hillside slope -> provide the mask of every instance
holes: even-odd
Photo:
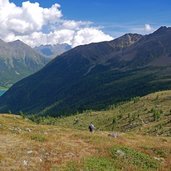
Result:
[[[29,75],[34,73],[42,68],[42,67],[49,61],[35,51],[30,47],[22,42],[18,40],[16,41],[7,43],[1,40],[0,41],[0,86],[3,86],[8,87],[25,77]]]
[[[92,122],[96,126],[96,130],[111,131],[129,132],[136,133],[144,135],[151,135],[155,136],[158,135],[167,136],[171,136],[171,91],[163,91],[155,93],[139,98],[141,97],[134,98],[130,101],[126,102],[116,105],[111,105],[107,110],[99,111],[86,111],[81,114],[77,114],[72,116],[59,118],[37,118],[37,119],[33,117],[32,119],[43,124],[53,124],[65,127],[73,128],[83,130],[87,130],[87,126]]]
[[[136,34],[127,34],[119,38],[109,42],[96,43],[77,47],[65,53],[53,60],[44,68],[39,72],[21,81],[16,84],[0,98],[0,111],[5,112],[12,111],[12,113],[17,113],[21,111],[28,113],[33,113],[56,116],[65,115],[69,115],[77,111],[81,112],[87,109],[103,109],[107,106],[137,96],[142,96],[151,92],[155,92],[159,90],[165,90],[171,88],[171,29],[166,27],[162,27],[150,35],[143,36]],[[15,99],[18,99],[16,103]]]
[[[108,136],[108,132],[103,132],[97,131],[93,134],[91,134],[87,131],[80,131],[56,126],[38,125],[35,124],[30,121],[19,116],[0,114],[0,170],[31,170],[40,171],[38,170],[47,171],[53,170],[66,171],[78,171],[83,170],[92,171],[99,170],[104,171],[108,170],[112,171],[119,170],[145,171],[148,170],[155,171],[159,170],[164,171],[169,171],[171,167],[170,159],[171,155],[171,139],[164,137],[158,137],[142,136],[134,134],[119,134],[119,137],[115,138]]]
[[[104,77],[112,75],[110,73],[102,74],[106,71],[102,65],[102,72],[100,68],[99,72],[95,72],[92,76],[90,73],[98,63],[105,63],[106,59],[107,59],[109,54],[117,53],[121,50],[128,47],[140,39],[143,36],[136,34],[129,34],[110,42],[105,42],[99,43],[83,46],[78,47],[67,52],[57,58],[53,60],[43,69],[39,72],[32,76],[27,78],[16,84],[6,93],[0,99],[0,106],[1,112],[8,112],[9,110],[15,113],[20,111],[27,112],[35,113],[39,112],[43,110],[47,107],[49,109],[57,108],[59,107],[58,111],[63,112],[69,112],[76,109],[81,108],[83,104],[79,104],[78,100],[83,97],[76,97],[80,94],[89,100],[89,92],[86,91],[90,90],[88,85],[92,86],[92,92],[100,80],[93,79],[99,75],[104,74]],[[13,100],[17,98],[17,101]],[[94,74],[99,74],[96,76]],[[68,104],[67,106],[64,104]]]

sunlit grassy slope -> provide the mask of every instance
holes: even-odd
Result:
[[[104,111],[87,111],[82,114],[78,114],[73,116],[61,118],[53,122],[56,124],[62,126],[86,130],[90,122],[94,123],[97,130],[109,131],[132,132],[140,134],[153,135],[171,136],[171,91],[162,91],[148,95],[141,98],[137,97],[128,102],[116,106],[114,105],[108,109]]]
[[[143,170],[171,170],[171,137],[144,136],[131,133],[119,133],[119,137],[115,138],[108,136],[109,132],[105,131],[97,131],[91,135],[87,130],[84,130],[69,129],[57,126],[38,125],[27,119],[23,119],[22,117],[13,115],[0,115],[0,170],[4,171],[13,170],[47,171],[52,170],[56,171],[60,170],[69,171],[97,171],[134,170],[140,171]]]

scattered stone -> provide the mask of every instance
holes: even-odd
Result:
[[[168,141],[168,140],[163,138],[162,141],[162,142],[167,143]],[[168,135],[169,137],[169,134]]]
[[[26,152],[28,153],[26,154],[32,154],[34,152],[31,150]]]
[[[13,127],[8,129],[17,133],[21,133],[22,131],[22,129],[18,127]]]
[[[31,132],[31,129],[29,128],[24,129],[29,132]]]
[[[125,152],[121,150],[117,150],[116,153],[117,155],[121,157],[125,156]]]
[[[45,155],[46,156],[50,156],[50,153],[46,152]]]
[[[115,138],[117,138],[119,136],[118,133],[109,133],[108,136]]]
[[[28,161],[26,160],[24,160],[23,163],[24,166],[27,166],[28,165]]]
[[[155,157],[154,158],[154,159],[160,161],[164,161],[164,159],[163,158]]]
[[[17,119],[22,117],[18,115],[15,115],[14,118]]]

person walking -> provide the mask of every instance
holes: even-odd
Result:
[[[92,134],[94,132],[95,128],[95,127],[92,123],[92,121],[89,126],[89,130]]]

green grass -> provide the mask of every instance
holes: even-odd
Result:
[[[35,135],[31,135],[31,140],[37,141],[40,142],[45,142],[47,140],[45,136],[38,134],[33,134]]]
[[[153,158],[148,155],[141,152],[137,151],[134,149],[126,147],[122,147],[123,146],[119,147],[112,147],[110,150],[111,154],[113,159],[120,161],[122,161],[124,163],[128,163],[132,164],[132,165],[137,167],[137,169],[139,168],[141,170],[148,170],[157,169],[159,167],[159,163]],[[120,152],[121,154],[118,153]]]
[[[114,166],[112,160],[108,158],[102,157],[93,157],[91,158],[87,158],[89,159],[85,160],[84,165],[84,170],[95,171],[106,171],[104,170],[109,171],[116,171],[116,169],[114,169]]]
[[[152,154],[160,158],[165,158],[169,155],[171,154],[171,148],[170,150],[168,149],[157,147],[158,148],[150,147],[143,147],[144,150],[149,152],[154,153]]]
[[[91,157],[84,159],[80,164],[79,166],[78,164],[74,162],[70,162],[65,169],[65,171],[77,171],[81,170],[86,171],[116,171],[119,169],[116,169],[113,161],[112,160],[112,159],[104,157]]]
[[[67,171],[77,171],[81,170],[86,171],[111,171],[128,170],[147,171],[151,170],[156,170],[160,168],[160,163],[152,157],[144,153],[129,147],[121,146],[116,145],[118,146],[109,147],[108,153],[105,154],[105,156],[97,156],[85,158],[78,163],[79,162],[72,161],[67,164],[64,170]]]

